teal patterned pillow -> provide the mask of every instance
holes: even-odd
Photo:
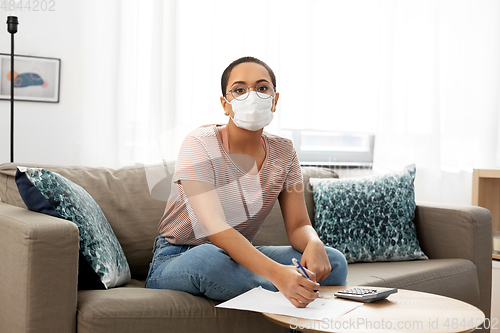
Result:
[[[81,284],[88,284],[84,289],[109,288],[119,286],[129,281],[131,277],[129,266],[123,251],[110,225],[99,206],[86,190],[58,174],[41,168],[29,168],[19,167],[16,176],[16,181],[21,196],[29,209],[68,220],[76,224],[79,230],[80,246],[79,289]],[[94,275],[97,279],[98,286],[92,280]],[[82,267],[82,259],[86,262]],[[82,274],[86,275],[82,281]]]
[[[357,262],[392,261],[419,259],[428,259],[421,249],[416,234],[416,230],[413,222],[416,207],[414,192],[415,166],[411,165],[399,172],[393,172],[388,174],[371,176],[362,178],[336,179],[311,178],[310,182],[313,188],[313,195],[315,206],[315,228],[320,238],[325,244],[335,248],[344,253],[348,263]]]

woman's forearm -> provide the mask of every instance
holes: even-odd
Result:
[[[300,252],[304,252],[307,245],[310,241],[317,241],[321,242],[316,232],[313,227],[309,224],[304,224],[299,226],[292,231],[289,236],[290,243],[293,248]]]
[[[222,249],[235,261],[247,269],[256,274],[273,282],[273,276],[275,276],[281,265],[267,257],[259,251],[243,236],[239,232],[232,228],[230,228],[218,233],[208,236],[209,240],[215,245]]]

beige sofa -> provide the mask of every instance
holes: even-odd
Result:
[[[105,290],[77,291],[78,229],[73,223],[27,210],[18,192],[14,179],[16,164],[2,164],[0,168],[0,321],[0,332],[120,332],[284,332],[290,330],[275,325],[258,313],[215,308],[216,301],[177,291],[144,289],[144,281],[152,255],[153,242],[157,234],[157,224],[164,211],[165,202],[151,198],[144,166],[128,167],[116,170],[101,168],[43,166],[57,172],[85,188],[101,206],[123,248],[131,269],[132,279],[126,286]],[[421,247],[431,260],[396,262],[358,263],[349,265],[348,285],[387,286],[429,292],[452,297],[478,306],[488,318],[490,311],[491,283],[491,216],[486,209],[469,206],[458,207],[418,204],[415,221]],[[268,244],[277,245],[288,244],[278,206],[276,205],[253,243],[257,245]],[[310,177],[332,177],[336,174],[328,169],[302,168],[306,184]],[[312,189],[308,188],[305,195],[311,218],[313,213]],[[147,172],[157,170],[163,166],[150,166]]]

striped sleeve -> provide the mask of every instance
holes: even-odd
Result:
[[[177,183],[181,180],[192,180],[206,182],[215,185],[215,178],[214,171],[208,150],[204,143],[198,137],[188,136],[182,144],[176,165],[176,172],[173,180]]]
[[[287,176],[283,184],[282,190],[284,190],[302,183],[303,179],[300,165],[295,149],[292,148],[293,154]]]

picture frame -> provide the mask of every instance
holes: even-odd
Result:
[[[56,58],[19,55],[14,55],[14,71],[15,75],[14,100],[19,101],[48,102],[58,103],[60,91],[60,72],[61,60]],[[0,99],[6,100],[10,100],[10,90],[11,84],[10,80],[11,58],[10,54],[0,53]]]

